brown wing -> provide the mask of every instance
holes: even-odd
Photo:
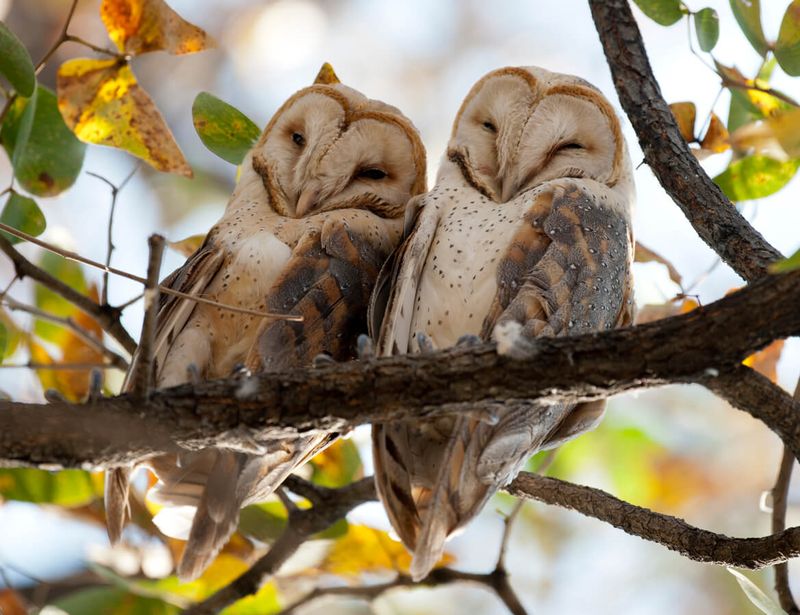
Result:
[[[185,264],[162,281],[161,285],[190,294],[201,294],[220,269],[224,260],[224,253],[214,243],[210,232],[202,246],[187,260]],[[196,303],[170,295],[161,293],[160,298],[154,352],[153,372],[157,375],[169,350],[171,341],[180,333],[196,307]],[[119,467],[106,472],[105,495],[105,503],[108,534],[112,544],[118,542],[129,514],[128,498],[131,467]],[[131,385],[131,377],[137,368],[139,354],[135,353],[121,390],[127,391]]]
[[[610,195],[599,196],[583,179],[567,183],[555,182],[553,189],[541,193],[535,200],[498,271],[498,293],[483,326],[484,335],[488,338],[498,327],[518,322],[522,334],[533,337],[579,334],[625,326],[632,322],[633,309],[631,268],[633,241],[625,203],[615,202]],[[514,464],[511,460],[529,444],[526,456],[541,448],[553,447],[595,426],[602,416],[606,404],[601,401],[568,406],[552,406],[548,425],[558,425],[543,439],[538,429],[531,429],[531,423],[545,426],[541,421],[542,406],[535,404],[519,410],[524,416],[509,419],[509,425],[499,424],[482,455],[482,474],[502,477],[508,474],[504,469]]]
[[[350,225],[342,218],[328,218],[321,229],[307,232],[300,240],[295,248],[284,272],[274,285],[267,299],[268,309],[303,316],[303,322],[275,321],[264,324],[258,336],[257,351],[261,370],[278,371],[309,364],[317,354],[326,353],[338,361],[354,358],[357,335],[367,332],[367,307],[378,273],[389,252],[382,247],[393,242],[380,242]],[[247,364],[258,368],[250,358]]]

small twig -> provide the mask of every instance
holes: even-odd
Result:
[[[100,326],[122,345],[125,350],[132,354],[136,351],[136,343],[121,324],[119,310],[107,305],[99,305],[87,296],[80,293],[29,261],[16,250],[6,238],[0,235],[0,249],[11,259],[14,264],[16,275],[21,278],[27,276],[48,288],[97,321]]]
[[[35,74],[38,75],[44,67],[47,62],[55,53],[58,49],[67,39],[67,32],[75,12],[79,0],[73,0],[71,5],[68,11],[67,16],[56,40],[35,67]]]
[[[502,537],[496,565],[496,569],[505,569],[505,559],[512,527],[521,510],[525,503],[525,500],[518,500],[515,504],[511,511],[504,520],[504,531]]]
[[[69,260],[81,263],[99,270],[123,277],[146,285],[146,279],[136,275],[98,262],[71,251],[60,248],[5,224],[0,222],[0,229],[14,236],[25,240]],[[253,316],[298,322],[302,322],[303,316],[263,312],[221,303],[196,295],[192,295],[164,286],[159,286],[160,292],[199,303],[208,305],[229,311]]]
[[[0,296],[0,305],[4,305],[13,311],[21,311],[32,315],[37,318],[51,322],[69,329],[86,344],[110,359],[111,365],[125,371],[129,366],[128,361],[121,356],[104,345],[103,343],[81,327],[71,318],[66,318],[53,315],[38,308],[20,302],[8,296],[5,290]]]
[[[98,46],[79,37],[78,36],[66,34],[63,42],[73,42],[79,44],[99,53],[122,60],[126,59],[124,55],[112,50]]]
[[[10,364],[8,363],[0,364],[0,369],[23,369],[64,371],[70,371],[100,369],[104,370],[111,369],[117,369],[124,371],[126,369],[110,363],[106,364],[100,363],[52,363],[52,364],[33,362],[18,364]]]
[[[109,186],[111,193],[111,199],[109,217],[107,228],[107,252],[105,264],[106,270],[110,266],[113,251],[115,247],[113,243],[112,233],[114,217],[118,194],[127,184],[132,178],[139,168],[140,164],[137,162],[126,178],[117,186],[103,176],[92,172],[87,172],[87,174],[104,182]],[[103,279],[101,301],[104,304],[108,303],[109,270],[103,272]],[[121,310],[125,308],[120,307]]]
[[[785,446],[777,479],[772,492],[772,523],[771,527],[773,534],[780,533],[785,529],[789,487],[795,458],[790,449]],[[788,614],[798,614],[800,611],[793,597],[789,583],[788,561],[775,565],[775,588],[781,606]],[[799,378],[794,393],[794,399],[800,402],[800,380]]]
[[[144,298],[144,293],[139,293],[130,299],[118,305],[117,308],[119,311],[123,311],[135,303],[139,301]]]
[[[153,356],[158,315],[159,293],[159,286],[158,282],[165,243],[164,237],[157,235],[151,235],[148,240],[149,252],[149,257],[145,290],[145,312],[131,389],[132,394],[143,399],[147,399],[154,384],[154,375]]]

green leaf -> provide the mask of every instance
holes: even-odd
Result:
[[[279,612],[281,608],[276,588],[274,583],[267,583],[261,587],[257,593],[246,597],[238,601],[221,611],[220,615],[268,615]]]
[[[6,203],[0,216],[0,222],[13,227],[30,235],[37,236],[41,234],[46,228],[46,223],[44,215],[34,200],[14,192]],[[24,241],[16,237],[5,232],[0,231],[12,244]]]
[[[285,508],[279,502],[268,502],[248,506],[241,510],[238,528],[243,534],[257,539],[262,542],[271,543],[283,532],[287,524],[287,517]]]
[[[753,47],[761,56],[765,56],[769,47],[765,38],[761,22],[760,13],[760,0],[730,0],[731,7],[735,17],[744,34]]]
[[[749,600],[756,607],[762,612],[768,615],[783,615],[784,611],[773,599],[768,596],[746,576],[732,568],[727,568],[728,572],[734,576]]]
[[[87,294],[88,288],[82,269],[78,263],[46,251],[38,263],[41,268],[82,294]],[[36,285],[34,293],[35,304],[38,308],[60,317],[69,317],[75,315],[77,309],[70,303],[57,294],[42,285]],[[68,330],[54,323],[36,319],[34,331],[37,335],[46,340],[60,345],[69,334]]]
[[[637,6],[651,19],[664,26],[669,26],[680,20],[685,13],[685,11],[680,0],[634,0]]]
[[[782,69],[788,74],[792,76],[800,76],[800,0],[793,0],[787,9],[782,20],[778,37],[774,51],[775,56]]]
[[[717,12],[711,8],[705,8],[695,13],[694,17],[695,27],[699,45],[702,50],[709,53],[715,46],[719,37],[719,18]]]
[[[34,92],[36,81],[34,67],[30,56],[26,48],[16,36],[4,23],[0,22],[0,74],[4,75],[13,88],[23,97],[30,97]]]
[[[122,588],[98,587],[78,591],[58,600],[53,605],[71,615],[177,615],[182,609],[155,598],[140,596],[128,592]]]
[[[773,273],[782,273],[800,269],[800,248],[791,256],[778,262],[772,264],[769,269]]]
[[[0,497],[5,499],[38,503],[56,504],[65,507],[75,507],[85,505],[95,500],[100,495],[92,480],[90,473],[82,470],[65,470],[57,472],[49,472],[44,470],[25,468],[17,468],[5,469],[0,468]]]
[[[714,178],[714,181],[732,201],[739,201],[763,198],[780,190],[791,180],[800,165],[800,160],[791,160],[783,162],[764,156],[754,155],[732,162],[723,173]]]
[[[30,99],[18,98],[12,106],[0,131],[0,138],[12,162],[15,176],[26,191],[38,196],[54,196],[71,186],[77,178],[83,163],[86,145],[78,140],[66,126],[58,109],[55,94],[44,86],[38,86]]]
[[[247,153],[252,147],[260,136],[260,131],[257,125],[241,112],[229,104],[206,92],[202,92],[195,98],[192,109],[193,121],[196,131],[205,146],[212,152],[221,158],[233,164],[237,165],[241,163]]]
[[[310,465],[314,469],[311,478],[312,482],[328,488],[337,488],[351,483],[355,478],[360,477],[360,472],[363,467],[357,446],[349,439],[340,439],[313,458]]]

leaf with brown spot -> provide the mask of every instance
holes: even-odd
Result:
[[[101,18],[112,40],[121,52],[132,55],[137,55],[153,51],[163,50],[176,55],[195,53],[215,46],[213,39],[202,29],[184,20],[162,0],[103,0],[100,9]]]
[[[694,103],[690,102],[677,102],[669,105],[678,125],[681,134],[688,144],[695,141],[694,130],[696,115],[696,108]]]
[[[639,263],[656,262],[662,264],[667,268],[670,279],[680,287],[682,286],[682,277],[672,263],[654,251],[637,241],[635,245],[635,255],[634,260]]]
[[[120,148],[144,160],[159,171],[174,173],[188,177],[192,177],[192,172],[165,121],[148,95],[138,84],[128,64],[114,60],[96,60],[80,58],[68,61],[60,66],[57,77],[58,107],[67,125],[81,141]]]
[[[780,339],[774,341],[762,350],[751,355],[744,360],[743,364],[752,368],[771,380],[773,383],[777,383],[777,365],[783,351],[785,340]]]

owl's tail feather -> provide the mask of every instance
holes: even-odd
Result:
[[[215,458],[197,508],[183,555],[177,569],[178,576],[184,582],[196,579],[214,559],[237,527],[241,501],[237,494],[238,478],[245,461],[245,455],[225,450],[215,450],[214,454]]]
[[[478,478],[475,466],[483,434],[476,419],[458,418],[451,422],[434,426],[423,426],[407,423],[375,426],[373,435],[377,488],[393,526],[413,555],[410,573],[415,581],[423,580],[442,557],[446,540],[453,531],[469,522],[499,486],[487,485]]]
[[[131,470],[127,468],[116,468],[107,472],[105,478],[105,491],[104,496],[108,537],[112,545],[118,543],[127,520],[130,516],[129,491]]]

